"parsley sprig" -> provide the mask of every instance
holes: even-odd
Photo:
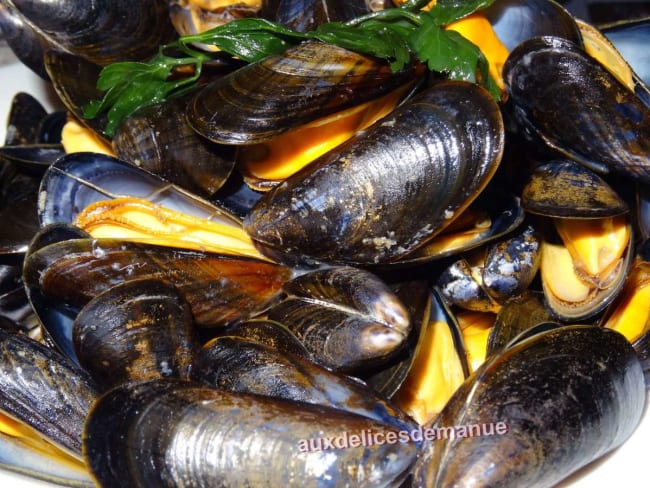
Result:
[[[270,55],[277,54],[305,40],[313,39],[386,60],[394,71],[400,70],[415,57],[432,71],[444,73],[450,78],[476,82],[486,87],[498,99],[498,89],[488,73],[488,62],[479,48],[456,32],[444,29],[444,26],[491,4],[495,0],[437,0],[436,5],[429,11],[422,10],[429,0],[409,0],[399,7],[374,12],[346,22],[331,22],[323,24],[313,31],[304,33],[294,31],[274,22],[256,18],[238,19],[200,34],[183,36],[173,43],[162,46],[156,56],[145,62],[120,62],[109,65],[101,71],[97,85],[98,89],[105,92],[103,99],[91,102],[84,109],[84,117],[93,118],[105,112],[107,116],[106,135],[110,137],[120,121],[141,107],[158,103],[169,97],[192,89],[200,77],[203,65],[212,59],[213,54],[196,49],[192,46],[196,43],[216,46],[222,51],[248,62],[253,62]],[[179,78],[171,75],[180,67],[190,67],[191,76]]]

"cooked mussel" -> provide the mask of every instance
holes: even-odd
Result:
[[[322,157],[265,195],[245,218],[245,227],[253,239],[266,246],[290,255],[307,256],[320,260],[372,264],[395,261],[416,249],[447,226],[480,193],[496,170],[503,150],[504,131],[500,112],[494,100],[479,86],[463,82],[441,82],[397,109],[363,133]]]
[[[81,457],[81,436],[85,418],[96,395],[95,387],[89,376],[57,352],[23,335],[0,330],[0,383],[0,407],[2,420],[3,446],[2,464],[10,469],[27,472],[42,479],[78,486],[90,486]],[[13,458],[11,449],[17,449],[25,454],[20,458]],[[40,461],[41,465],[35,464],[34,460]],[[6,439],[8,434],[13,440]]]
[[[598,62],[573,43],[560,38],[544,37],[524,42],[512,52],[504,68],[504,76],[514,108],[513,114],[522,130],[537,136],[549,146],[600,172],[617,172],[639,181],[650,181],[650,109],[631,91]]]
[[[282,323],[296,335],[316,361],[332,369],[347,372],[366,369],[373,365],[384,363],[403,347],[411,330],[411,325],[408,312],[399,299],[383,281],[371,273],[357,268],[347,267],[336,267],[308,272],[283,284],[284,298],[268,310],[267,315],[270,319]]]
[[[107,289],[122,282],[139,278],[150,278],[166,280],[172,283],[189,303],[196,323],[205,326],[223,325],[246,318],[261,311],[279,295],[282,284],[290,278],[291,270],[282,266],[258,260],[206,253],[118,240],[117,239],[74,239],[51,244],[29,254],[25,261],[24,278],[29,293],[41,293],[54,302],[69,307],[80,307]]]
[[[232,150],[215,144],[199,136],[187,124],[184,114],[188,95],[144,108],[124,120],[116,129],[113,135],[113,146],[118,157],[151,172],[200,196],[209,198],[223,185],[234,167],[234,155]]]
[[[417,452],[414,443],[362,444],[360,436],[371,432],[390,437],[399,435],[396,430],[382,423],[353,414],[321,406],[224,391],[166,380],[150,383],[131,384],[116,388],[101,398],[95,405],[87,421],[84,438],[84,453],[94,477],[102,487],[121,487],[126,483],[135,487],[165,486],[174,487],[179,485],[236,487],[243,486],[320,486],[324,483],[341,486],[391,486],[399,482],[414,460]],[[355,442],[338,449],[346,436],[354,436]],[[339,442],[330,448],[330,442]]]
[[[587,168],[571,160],[555,160],[536,165],[531,172],[522,194],[522,204],[527,212],[552,217],[587,218],[609,217],[623,214],[628,211],[628,205],[602,177]]]
[[[623,287],[634,255],[631,225],[624,215],[610,218],[594,219],[555,219],[554,224],[557,234],[551,229],[547,229],[541,248],[540,274],[546,303],[556,316],[561,320],[570,321],[583,320],[594,316],[606,308],[615,298]]]
[[[631,435],[642,416],[645,403],[645,383],[640,362],[630,343],[619,333],[599,327],[577,325],[558,328],[535,335],[516,344],[487,362],[461,386],[432,426],[430,439],[426,441],[414,472],[414,482],[419,486],[490,486],[511,487],[529,486],[550,487],[578,469],[617,447]]]
[[[188,109],[188,119],[193,128],[207,139],[226,144],[250,144],[264,141],[307,123],[380,96],[411,82],[418,73],[418,68],[413,66],[395,73],[387,65],[366,56],[360,55],[335,46],[314,42],[305,42],[282,53],[248,65],[209,84],[195,96]]]
[[[30,24],[34,26],[55,44],[75,54],[103,65],[120,60],[142,60],[156,53],[159,45],[171,40],[175,34],[170,21],[167,3],[155,0],[129,1],[72,2],[68,1],[39,1],[11,0],[11,2]]]
[[[581,43],[581,37],[579,29],[573,17],[558,2],[546,0],[499,0],[488,6],[483,12],[490,22],[497,35],[507,48],[511,51],[521,43],[529,39],[540,36],[554,36],[564,38],[576,43]]]
[[[187,379],[198,345],[194,323],[190,308],[174,287],[158,279],[128,280],[99,294],[83,307],[74,320],[72,335],[76,355],[81,365],[103,389],[129,381],[139,381],[170,377]]]
[[[206,343],[198,352],[192,370],[191,379],[227,391],[249,393],[326,406],[353,413],[404,429],[412,429],[416,424],[409,417],[388,402],[379,397],[372,389],[361,382],[337,374],[308,360],[275,349],[267,345],[235,336],[220,336]]]

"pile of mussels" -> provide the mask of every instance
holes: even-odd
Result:
[[[245,16],[265,16],[302,31],[325,21],[350,19],[390,2],[280,1],[215,2],[165,1],[1,0],[0,29],[19,59],[53,84],[67,111],[50,115],[27,93],[14,97],[5,145],[0,150],[0,395],[2,466],[69,486],[551,486],[625,442],[637,426],[645,408],[650,306],[650,98],[646,66],[629,66],[610,42],[648,32],[647,20],[597,30],[548,0],[500,0],[463,22],[468,31],[482,26],[477,42],[491,60],[503,93],[498,103],[475,83],[446,80],[414,62],[396,73],[381,61],[313,41],[247,65],[225,57],[211,66],[198,90],[137,112],[121,123],[110,140],[101,134],[106,120],[83,120],[81,106],[102,96],[95,87],[101,67],[116,61],[146,59],[174,37]],[[79,131],[94,130],[98,149],[71,149]]]

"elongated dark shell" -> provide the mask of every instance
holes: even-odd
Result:
[[[378,97],[412,81],[417,73],[416,68],[412,67],[396,73],[386,64],[335,46],[313,41],[303,43],[282,53],[248,65],[208,85],[196,95],[189,108],[188,120],[195,130],[208,139],[225,144],[244,144],[261,142],[313,120]]]
[[[78,314],[73,324],[73,338],[76,355],[84,369],[105,389],[129,381],[142,381],[169,377],[187,379],[198,345],[194,323],[189,306],[173,286],[158,279],[128,280],[109,289],[91,300]]]
[[[388,402],[382,399],[370,388],[363,383],[334,373],[308,360],[275,349],[269,346],[234,336],[217,337],[205,345],[198,353],[192,369],[191,379],[217,388],[234,392],[249,393],[326,406],[353,413],[404,429],[416,428],[415,422]]]
[[[42,435],[77,457],[81,456],[81,437],[84,420],[96,396],[96,390],[90,377],[82,370],[74,366],[62,355],[25,336],[9,333],[0,329],[0,409],[11,416],[31,426]]]
[[[414,443],[403,443],[324,449],[323,439],[370,431],[383,433],[398,432],[384,424],[352,414],[320,406],[251,395],[238,394],[169,381],[126,385],[110,391],[96,403],[86,425],[84,441],[85,458],[94,476],[103,487],[176,487],[181,485],[233,487],[252,486],[285,487],[321,487],[324,481],[334,486],[377,487],[398,484],[398,479],[410,466],[417,454]]]
[[[113,136],[113,146],[119,158],[132,163],[204,198],[212,196],[224,183],[234,167],[234,152],[226,147],[217,145],[199,136],[186,122],[185,113],[188,96],[168,100],[159,104],[141,109],[123,121],[117,128]]]
[[[645,383],[640,362],[628,341],[620,334],[600,327],[584,326],[569,326],[534,335],[483,364],[457,391],[435,422],[432,428],[479,427],[480,434],[471,437],[466,429],[465,436],[440,433],[437,439],[425,442],[423,454],[415,467],[414,480],[418,486],[484,486],[514,487],[531,486],[546,487],[553,486],[568,475],[620,445],[631,435],[641,418],[645,403]]]
[[[245,219],[245,228],[253,238],[264,245],[289,254],[310,256],[319,260],[369,264],[395,261],[417,248],[446,227],[483,189],[497,168],[503,151],[504,129],[497,103],[481,88],[468,82],[441,82],[397,109],[362,134],[322,157],[265,195],[254,207]]]
[[[83,0],[76,1],[22,0],[11,1],[27,20],[34,25],[57,44],[69,51],[103,65],[118,61],[146,59],[156,53],[160,44],[170,41],[176,35],[169,19],[168,3],[155,0],[144,0],[136,2],[128,0],[102,0],[90,2]]]
[[[601,65],[573,43],[560,38],[544,37],[530,40],[522,44],[510,54],[503,71],[511,100],[515,107],[514,114],[521,126],[542,138],[547,144],[574,159],[601,172],[620,172],[631,178],[650,182],[650,109]]]
[[[347,371],[366,368],[370,365],[384,362],[398,351],[404,344],[411,329],[408,312],[405,307],[385,283],[369,272],[352,267],[341,267],[315,271],[304,274],[286,283],[283,287],[286,297],[267,311],[268,317],[283,324],[297,336],[316,361],[334,370]]]
[[[262,310],[279,294],[281,285],[290,278],[291,271],[285,267],[252,259],[230,257],[109,239],[76,239],[50,245],[30,254],[25,261],[24,279],[29,290],[37,289],[52,301],[79,307],[110,287],[128,280],[143,278],[163,279],[172,283],[190,304],[196,323],[205,326],[221,325],[243,319]]]
[[[86,119],[83,115],[83,107],[94,100],[101,100],[104,93],[97,88],[97,82],[101,69],[101,65],[67,52],[50,50],[46,52],[43,60],[46,71],[52,82],[52,86],[67,109],[83,124],[91,128],[98,134],[102,134],[106,124],[106,115],[102,114],[93,119]]]
[[[42,34],[26,21],[20,13],[10,1],[2,1],[0,4],[0,31],[4,40],[18,59],[43,79],[47,79],[48,75],[43,64],[43,55],[52,45]]]

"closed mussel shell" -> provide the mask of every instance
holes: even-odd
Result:
[[[97,394],[94,383],[86,372],[75,366],[62,355],[25,336],[0,330],[0,409],[12,417],[32,427],[42,436],[74,456],[81,457],[81,436],[85,418]]]
[[[403,105],[359,135],[325,155],[265,195],[245,218],[245,228],[254,240],[290,255],[303,255],[322,260],[352,263],[378,264],[398,260],[424,243],[443,229],[475,199],[496,171],[503,151],[504,129],[498,106],[485,90],[473,84],[462,82],[441,82]]]
[[[172,285],[157,279],[144,279],[127,281],[108,289],[91,300],[78,314],[73,324],[73,338],[76,354],[82,366],[105,389],[127,381],[147,380],[168,377],[187,379],[197,345],[195,335],[194,322],[189,306]]]
[[[308,360],[279,351],[270,346],[235,336],[217,337],[207,343],[198,353],[191,374],[192,379],[220,389],[236,392],[251,393],[326,406],[350,412],[404,429],[409,429],[415,426],[414,422],[396,408],[377,396],[373,390],[361,382],[336,374]]]
[[[254,486],[321,487],[324,479],[336,486],[379,487],[395,484],[416,458],[416,446],[410,442],[367,446],[360,443],[340,449],[329,446],[340,436],[344,443],[346,434],[357,435],[367,431],[398,434],[396,430],[379,422],[353,414],[321,406],[225,391],[166,380],[127,385],[111,390],[96,403],[87,421],[84,439],[85,458],[98,483],[107,488],[129,485],[135,487],[175,487],[180,485],[233,487]]]
[[[650,179],[650,110],[627,88],[594,59],[587,55],[580,47],[564,39],[549,37],[531,39],[521,44],[510,54],[503,71],[511,102],[516,107],[512,112],[522,128],[540,137],[551,147],[600,172],[618,172],[647,183]]]
[[[283,324],[296,335],[317,362],[335,370],[344,371],[359,370],[386,361],[403,347],[411,329],[408,312],[401,302],[385,283],[372,273],[352,267],[340,267],[313,271],[294,278],[283,286],[285,297],[268,311],[268,317]]]
[[[284,325],[276,321],[259,318],[255,318],[247,321],[237,323],[227,328],[222,335],[227,336],[236,336],[251,341],[267,345],[282,353],[301,357],[310,360],[311,355],[297,337]]]
[[[522,204],[527,212],[550,217],[589,218],[609,217],[618,215],[628,212],[628,207],[624,200],[613,190],[609,184],[594,172],[570,160],[555,160],[536,166],[531,173],[529,180],[523,190],[522,197]]]
[[[425,442],[423,454],[416,465],[414,479],[417,486],[498,486],[503,487],[552,486],[568,475],[620,445],[631,435],[641,418],[645,404],[645,383],[640,362],[630,343],[619,333],[599,327],[578,325],[558,328],[534,335],[522,341],[484,363],[459,389],[441,413],[432,428],[448,428],[455,432],[442,432],[436,440]],[[461,435],[454,425],[478,429],[478,433]]]
[[[207,198],[213,195],[224,183],[234,167],[234,152],[226,147],[215,144],[199,136],[187,123],[185,117],[185,110],[189,96],[180,97],[168,100],[159,104],[143,108],[124,120],[117,128],[113,136],[113,146],[118,157],[132,163],[200,196]]]
[[[144,0],[137,2],[125,0],[103,0],[94,2],[76,1],[38,1],[12,0],[12,3],[25,18],[29,24],[33,25],[50,40],[67,50],[102,65],[128,60],[142,60],[154,55],[160,45],[173,39],[176,35],[170,21],[167,3],[154,0]]]

